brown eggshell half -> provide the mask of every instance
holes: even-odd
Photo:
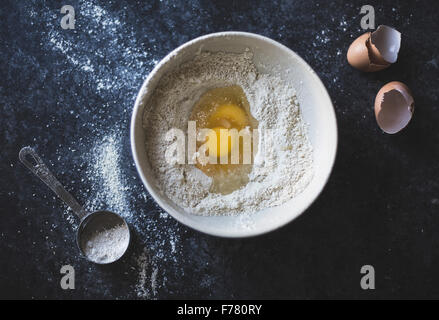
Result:
[[[389,134],[397,133],[407,126],[411,119],[414,111],[414,101],[410,89],[404,84],[397,81],[389,82],[381,88],[378,93],[375,100],[375,114],[378,125],[383,131]]]
[[[350,46],[347,53],[347,59],[349,64],[353,67],[362,71],[367,72],[372,72],[381,70],[387,68],[390,64],[385,61],[379,54],[377,55],[375,50],[372,50],[370,43],[370,39],[371,33],[369,32],[362,35],[355,40]]]
[[[350,65],[364,72],[372,72],[382,70],[390,66],[390,64],[396,62],[399,50],[400,49],[401,35],[398,31],[388,26],[380,25],[374,33],[368,32],[357,38],[350,46],[347,53],[347,59]]]
[[[355,68],[362,70],[368,70],[370,63],[369,53],[366,44],[370,37],[371,32],[369,32],[362,35],[355,40],[353,42],[350,46],[347,53],[347,59],[349,64]]]

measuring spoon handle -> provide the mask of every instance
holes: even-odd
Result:
[[[88,214],[84,209],[71,194],[67,191],[50,171],[32,147],[25,147],[20,150],[19,154],[19,158],[22,163],[32,172],[38,177],[60,198],[70,207],[79,218],[81,220]],[[34,163],[33,163],[26,158],[30,156]]]

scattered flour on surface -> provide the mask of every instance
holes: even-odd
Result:
[[[92,0],[80,3],[78,10],[81,14],[81,19],[77,21],[77,30],[84,30],[88,32],[76,31],[68,35],[60,28],[54,28],[44,34],[47,41],[41,43],[44,49],[57,52],[63,56],[67,64],[74,67],[76,71],[83,74],[84,86],[88,87],[103,96],[109,96],[115,99],[104,102],[97,113],[93,106],[82,105],[81,109],[69,111],[78,120],[81,113],[92,114],[94,122],[82,124],[95,138],[80,140],[69,151],[83,154],[82,159],[85,167],[78,163],[73,169],[83,174],[83,179],[74,183],[80,185],[77,197],[84,202],[85,208],[89,211],[107,209],[118,213],[125,218],[138,235],[135,246],[140,246],[140,254],[135,248],[131,270],[138,272],[137,281],[133,287],[133,295],[142,298],[154,299],[161,287],[166,285],[167,276],[177,271],[162,268],[161,262],[173,261],[176,266],[181,258],[179,231],[181,227],[155,204],[147,207],[144,203],[151,203],[152,199],[146,192],[137,177],[132,177],[127,160],[120,155],[125,154],[124,147],[127,142],[126,135],[129,130],[129,118],[134,97],[139,85],[144,80],[145,74],[159,61],[150,53],[156,49],[155,45],[141,46],[129,23],[120,19],[119,15],[104,8],[100,2]],[[71,210],[65,209],[64,214],[74,230],[79,225]],[[117,68],[108,68],[102,65],[102,60],[109,57],[118,62]],[[97,50],[90,52],[88,44],[95,44]],[[58,157],[62,157],[65,148],[60,145]],[[115,121],[112,110],[121,110]],[[142,255],[145,251],[151,259],[143,260]],[[115,122],[115,126],[107,127],[110,122]]]
[[[139,270],[138,279],[135,289],[136,291],[137,297],[150,299],[156,297],[158,292],[159,284],[158,279],[159,273],[159,269],[155,260],[150,258],[147,250],[144,250],[141,255],[137,259],[137,265]]]
[[[98,189],[99,193],[95,199],[90,199],[86,206],[92,210],[109,209],[117,213],[126,218],[130,215],[131,208],[127,198],[127,192],[129,188],[121,172],[120,163],[120,154],[122,149],[121,138],[116,132],[107,136],[94,145],[92,151],[93,157],[91,165],[86,172],[87,176],[92,177],[98,177],[95,182],[100,184]],[[105,203],[106,208],[98,207]]]
[[[143,251],[137,260],[137,267],[139,268],[138,281],[135,287],[136,293],[139,298],[150,298],[150,291],[147,285],[147,282],[148,278],[151,278],[148,273],[149,259],[146,251]]]

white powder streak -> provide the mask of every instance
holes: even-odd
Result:
[[[137,263],[138,263],[138,267],[140,270],[138,278],[138,281],[135,289],[138,297],[141,298],[150,298],[150,293],[146,285],[146,284],[148,277],[148,271],[149,261],[148,256],[146,251],[143,251],[141,255],[139,257]]]

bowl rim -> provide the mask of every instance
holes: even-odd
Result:
[[[253,33],[240,31],[224,31],[207,34],[193,39],[179,46],[171,51],[163,58],[155,66],[144,81],[137,94],[131,118],[130,127],[130,142],[132,155],[135,163],[136,169],[144,185],[151,196],[161,208],[179,222],[193,229],[206,234],[226,238],[240,238],[251,237],[264,234],[278,229],[288,224],[304,213],[315,201],[320,195],[326,185],[333,170],[337,153],[338,145],[338,129],[337,120],[333,104],[330,96],[325,86],[313,68],[299,55],[294,51],[286,46],[268,37]],[[137,150],[135,140],[135,124],[139,113],[144,92],[148,84],[165,64],[180,51],[187,47],[210,38],[221,37],[226,37],[229,36],[241,36],[251,38],[255,38],[269,43],[286,51],[307,67],[312,77],[321,88],[326,100],[329,101],[331,108],[329,113],[335,129],[333,133],[334,145],[329,169],[325,175],[321,178],[321,182],[314,196],[309,198],[308,202],[300,213],[293,215],[286,220],[263,229],[242,229],[242,232],[229,233],[225,234],[220,230],[214,229],[206,230],[196,225],[191,224],[189,219],[185,219],[184,215],[177,211],[161,200],[161,196],[156,193],[150,183],[141,170],[142,166],[137,155]]]

